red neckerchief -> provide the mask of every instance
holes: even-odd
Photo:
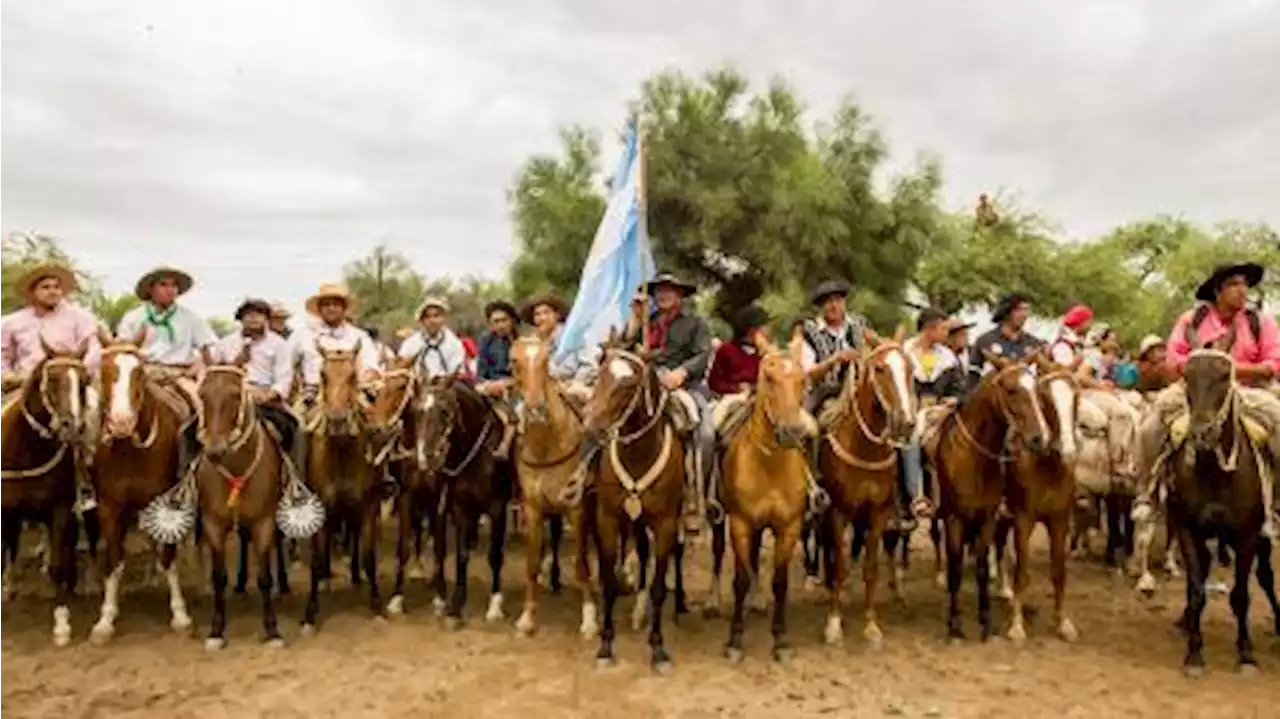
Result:
[[[680,308],[678,307],[669,312],[658,315],[651,330],[649,340],[649,348],[660,350],[665,349],[671,324],[680,316]]]

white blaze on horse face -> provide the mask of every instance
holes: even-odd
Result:
[[[1077,451],[1075,434],[1076,426],[1074,394],[1070,385],[1065,379],[1057,378],[1049,381],[1050,393],[1058,419],[1061,435],[1061,450],[1063,455],[1067,457],[1074,457]]]
[[[121,353],[114,356],[114,363],[116,370],[116,377],[109,391],[108,417],[112,422],[121,423],[128,423],[134,419],[134,410],[131,402],[133,370],[139,365],[141,360],[133,354]]]
[[[82,418],[81,385],[81,378],[78,370],[73,369],[67,373],[69,397],[69,411],[71,415],[72,421],[78,424]]]
[[[609,370],[613,377],[617,379],[625,379],[633,377],[635,373],[630,363],[623,359],[619,358],[615,358],[610,363]]]
[[[425,395],[422,404],[422,410],[429,411],[433,408],[436,402],[435,394],[429,393]]]
[[[1036,389],[1036,379],[1029,371],[1025,370],[1019,376],[1018,384],[1028,394],[1043,440],[1047,443],[1051,437],[1051,433],[1048,427],[1045,417],[1038,401]]]
[[[896,351],[889,351],[885,356],[885,364],[889,370],[904,410],[910,416],[914,417],[916,413],[914,403],[914,396],[910,390],[908,365],[903,353]]]
[[[541,348],[540,345],[533,343],[525,343],[524,348],[524,357],[531,363],[537,360]]]

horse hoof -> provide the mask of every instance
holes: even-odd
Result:
[[[790,664],[793,660],[795,656],[795,649],[790,646],[776,646],[773,650],[773,658],[777,663],[785,665]]]
[[[1073,643],[1077,641],[1079,637],[1078,630],[1069,618],[1064,618],[1059,622],[1058,633],[1061,639],[1069,643]]]
[[[222,637],[210,637],[205,640],[204,646],[206,651],[211,652],[219,652],[227,646],[227,640]]]
[[[721,615],[721,609],[719,605],[708,604],[703,606],[702,613],[703,617],[709,619],[719,618]]]
[[[537,622],[529,612],[524,612],[518,619],[515,626],[518,634],[528,637],[534,635],[537,629]]]
[[[444,617],[444,628],[448,631],[458,631],[463,625],[463,621],[461,617],[449,616]]]
[[[170,626],[173,631],[180,634],[184,634],[191,628],[193,623],[191,617],[185,613],[176,615],[171,619]]]
[[[391,598],[387,604],[386,611],[389,615],[396,616],[404,615],[404,601],[402,595],[396,595]]]
[[[1259,672],[1257,665],[1251,662],[1238,664],[1237,671],[1241,676],[1248,677],[1255,677]]]
[[[113,638],[114,632],[114,626],[110,624],[100,623],[94,625],[90,633],[90,642],[98,647],[106,644]]]
[[[583,606],[582,613],[582,620],[579,632],[584,639],[592,639],[598,637],[599,633],[599,626],[597,618],[597,610],[595,604],[588,604]]]
[[[598,670],[607,670],[616,667],[617,663],[616,658],[610,656],[608,657],[597,657],[596,662],[596,666]]]
[[[317,630],[315,625],[310,623],[302,623],[300,630],[300,635],[306,637],[314,636]]]
[[[505,619],[505,613],[503,609],[503,596],[500,594],[495,594],[491,596],[487,612],[486,611],[485,620],[490,623],[498,622]]]
[[[947,589],[947,581],[944,573],[939,572],[935,576],[935,585],[940,589]]]
[[[843,632],[842,623],[840,619],[836,617],[829,618],[824,632],[824,639],[826,643],[831,646],[840,646],[843,642]]]
[[[1194,679],[1200,678],[1204,675],[1205,671],[1204,667],[1201,665],[1186,665],[1184,668],[1184,674],[1187,678]]]
[[[883,643],[883,633],[877,625],[873,624],[869,624],[864,630],[864,638],[872,649],[880,649]]]
[[[1022,625],[1014,625],[1008,632],[1007,637],[1015,646],[1021,648],[1025,644],[1027,637],[1025,629]]]
[[[62,648],[68,646],[71,641],[71,637],[69,633],[55,633],[53,636],[53,645],[58,648]]]
[[[282,649],[286,647],[286,644],[283,638],[277,636],[277,637],[268,638],[263,642],[263,646],[270,649]]]
[[[375,613],[371,618],[371,622],[376,625],[386,625],[388,622],[387,617],[379,613]]]
[[[660,676],[669,676],[674,670],[674,663],[668,658],[657,658],[652,661],[651,666],[653,672]]]
[[[726,646],[724,654],[729,663],[738,664],[742,662],[745,656],[745,652],[742,648],[730,646]]]
[[[821,587],[821,579],[815,575],[807,575],[804,582],[804,587],[806,591],[815,591]]]
[[[447,606],[446,600],[441,597],[435,597],[432,603],[434,613],[436,617],[443,617]]]

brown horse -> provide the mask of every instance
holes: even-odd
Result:
[[[32,369],[17,398],[5,408],[0,423],[3,468],[0,477],[0,501],[3,529],[3,555],[11,560],[5,573],[12,569],[24,520],[44,522],[48,533],[49,575],[55,587],[53,641],[59,647],[69,644],[71,632],[69,605],[77,584],[76,551],[78,525],[73,510],[76,494],[77,451],[84,440],[86,425],[85,401],[90,379],[84,360],[89,342],[72,351],[53,349],[39,336],[44,358]]]
[[[516,391],[524,402],[515,455],[523,511],[528,530],[528,549],[526,557],[526,585],[524,607],[515,627],[527,636],[537,630],[538,578],[542,563],[544,520],[549,517],[564,517],[573,529],[577,540],[576,573],[582,596],[580,633],[587,638],[594,638],[598,632],[596,595],[588,563],[588,544],[594,532],[594,496],[587,497],[582,484],[585,479],[581,450],[583,439],[582,419],[551,376],[549,365],[550,346],[535,336],[526,336],[513,343],[511,355]],[[557,535],[553,542],[553,557],[559,540]]]
[[[774,601],[773,634],[773,655],[776,661],[787,661],[794,652],[787,633],[788,576],[792,557],[799,540],[808,503],[808,455],[805,442],[808,430],[803,411],[805,376],[802,361],[802,339],[794,338],[787,352],[770,346],[761,360],[750,417],[729,443],[721,462],[724,506],[734,549],[734,608],[725,655],[732,661],[741,661],[744,655],[745,604],[753,578],[757,576],[764,529],[772,530],[774,538],[772,592]],[[723,554],[723,543],[716,542],[713,548]],[[718,592],[719,582],[716,576],[712,590]]]
[[[1055,624],[1060,637],[1068,642],[1077,640],[1077,630],[1065,611],[1067,542],[1075,500],[1074,466],[1078,453],[1076,434],[1080,386],[1073,371],[1057,366],[1037,354],[1034,360],[1038,363],[1037,400],[1046,418],[1048,451],[1032,452],[1022,446],[1022,437],[1012,441],[1012,460],[1006,492],[1008,509],[1013,514],[1012,527],[1016,559],[1008,636],[1017,646],[1025,643],[1026,635],[1023,603],[1029,582],[1030,536],[1038,523],[1045,523],[1049,536],[1050,571],[1054,592]],[[997,543],[997,561],[1002,562],[1003,540]]]
[[[652,533],[655,571],[648,590],[652,608],[649,640],[652,667],[660,673],[670,668],[672,662],[664,644],[661,622],[662,609],[667,593],[667,573],[677,547],[686,469],[680,445],[665,406],[670,397],[659,382],[655,368],[643,357],[607,342],[605,347],[596,389],[585,410],[585,429],[589,444],[599,447],[602,454],[597,479],[596,541],[604,604],[603,628],[596,662],[607,667],[616,661],[614,646],[614,608],[619,592],[617,562],[624,534]]]
[[[101,385],[103,389],[102,429],[92,472],[105,551],[103,562],[103,598],[99,619],[91,631],[91,640],[102,644],[112,638],[119,609],[119,593],[124,571],[126,534],[143,508],[178,482],[179,431],[191,411],[186,401],[149,378],[139,344],[144,339],[145,327],[137,338],[114,340],[102,333]],[[180,584],[176,545],[157,546],[157,561],[166,578],[170,593],[171,628],[185,633],[192,625]]]
[[[911,439],[916,415],[916,401],[909,359],[901,344],[903,333],[901,327],[892,341],[884,341],[868,331],[856,366],[847,374],[840,398],[839,418],[820,441],[818,459],[820,482],[831,498],[831,506],[824,517],[822,539],[830,601],[824,637],[828,644],[839,644],[843,639],[841,608],[842,587],[848,572],[843,546],[845,522],[853,522],[855,539],[865,537],[866,554],[863,566],[866,621],[863,635],[874,647],[879,645],[884,637],[876,619],[875,596],[878,584],[879,548],[895,510],[899,460],[897,448]],[[900,578],[895,567],[892,582],[895,593],[901,598]]]
[[[991,636],[990,598],[990,550],[993,544],[999,507],[1006,490],[1006,447],[1011,435],[1032,452],[1044,452],[1048,429],[1040,403],[1035,379],[1026,362],[992,355],[986,359],[994,367],[965,402],[944,420],[935,446],[929,454],[937,478],[941,501],[937,514],[944,522],[947,559],[946,576],[949,596],[948,633],[953,641],[963,640],[959,601],[965,550],[969,549],[974,556],[981,635],[984,641]]]
[[[194,467],[204,539],[210,550],[214,606],[210,632],[205,645],[210,651],[225,648],[227,570],[226,565],[226,544],[232,528],[247,527],[250,531],[258,570],[258,587],[262,598],[264,639],[269,646],[283,646],[272,597],[273,579],[270,562],[275,542],[275,515],[281,496],[284,468],[284,452],[261,418],[248,390],[245,366],[249,358],[247,345],[234,364],[215,364],[206,353],[204,373],[200,383],[197,434],[200,452]]]
[[[1246,675],[1257,671],[1249,629],[1249,578],[1261,544],[1268,541],[1260,535],[1266,509],[1262,501],[1261,480],[1262,467],[1258,449],[1248,436],[1242,397],[1236,385],[1234,363],[1230,355],[1213,347],[1193,351],[1185,365],[1184,375],[1189,414],[1186,442],[1169,457],[1173,478],[1167,502],[1171,529],[1176,531],[1186,571],[1187,603],[1181,623],[1188,637],[1184,669],[1190,676],[1200,676],[1204,667],[1201,619],[1206,602],[1205,583],[1212,563],[1207,542],[1212,536],[1231,547],[1235,556],[1235,577],[1229,600],[1237,623],[1238,669]]]
[[[431,581],[436,593],[436,607],[444,610],[446,628],[455,629],[461,626],[467,597],[468,567],[471,549],[478,543],[479,517],[486,514],[491,522],[488,555],[492,579],[486,621],[495,622],[504,618],[501,582],[508,506],[513,490],[510,461],[496,459],[493,454],[501,438],[501,421],[489,401],[468,384],[450,375],[433,377],[422,387],[415,410],[415,457],[419,471],[426,475],[425,482],[443,481],[442,508],[426,508],[431,523],[435,558],[435,574]],[[446,584],[443,567],[446,553],[445,518],[452,520],[455,533],[455,590],[445,602]]]
[[[341,527],[360,530],[350,559],[354,567],[363,565],[370,592],[369,607],[376,619],[384,616],[377,574],[377,552],[381,518],[382,484],[371,469],[366,450],[365,416],[368,410],[367,399],[358,385],[360,346],[359,341],[351,349],[329,349],[317,343],[315,348],[321,359],[319,396],[320,404],[307,426],[308,436],[307,483],[325,507],[325,523],[311,539],[312,562],[309,594],[302,623],[304,632],[313,632],[317,625],[320,580],[328,574],[331,540]]]

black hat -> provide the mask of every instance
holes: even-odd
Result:
[[[681,291],[683,296],[688,297],[695,295],[698,289],[695,285],[685,282],[672,273],[661,273],[647,282],[648,292],[651,295],[655,294],[657,288],[664,285],[674,287]]]
[[[237,321],[240,321],[246,313],[253,312],[261,313],[265,317],[269,318],[272,313],[271,305],[263,299],[257,298],[250,298],[243,301],[237,309],[234,316]]]
[[[490,318],[494,312],[500,311],[505,313],[514,320],[518,320],[519,314],[513,304],[505,300],[500,299],[489,302],[484,306],[483,313],[486,320]]]
[[[1222,265],[1215,268],[1212,274],[1198,286],[1195,296],[1197,300],[1208,302],[1216,301],[1218,292],[1222,284],[1229,278],[1240,275],[1245,277],[1248,287],[1253,288],[1262,281],[1264,273],[1263,267],[1255,263],[1243,263],[1239,264]]]
[[[994,309],[992,316],[992,321],[996,323],[1002,322],[1020,305],[1025,304],[1029,304],[1030,300],[1025,295],[1018,293],[1012,293],[1001,299]]]
[[[827,297],[834,295],[844,297],[848,296],[850,289],[848,284],[839,280],[828,280],[817,285],[810,294],[810,300],[812,305],[821,305]]]
[[[763,327],[769,324],[773,319],[769,312],[758,305],[753,304],[746,307],[736,313],[733,319],[732,326],[735,336],[743,336],[751,329]]]
[[[926,328],[935,324],[946,321],[949,315],[941,310],[933,307],[926,307],[920,311],[917,320],[917,331],[921,331]]]
[[[553,310],[561,321],[565,319],[569,310],[567,303],[561,298],[553,294],[545,294],[534,298],[525,304],[518,317],[527,324],[533,324],[533,315],[536,309],[541,306],[547,306]]]

